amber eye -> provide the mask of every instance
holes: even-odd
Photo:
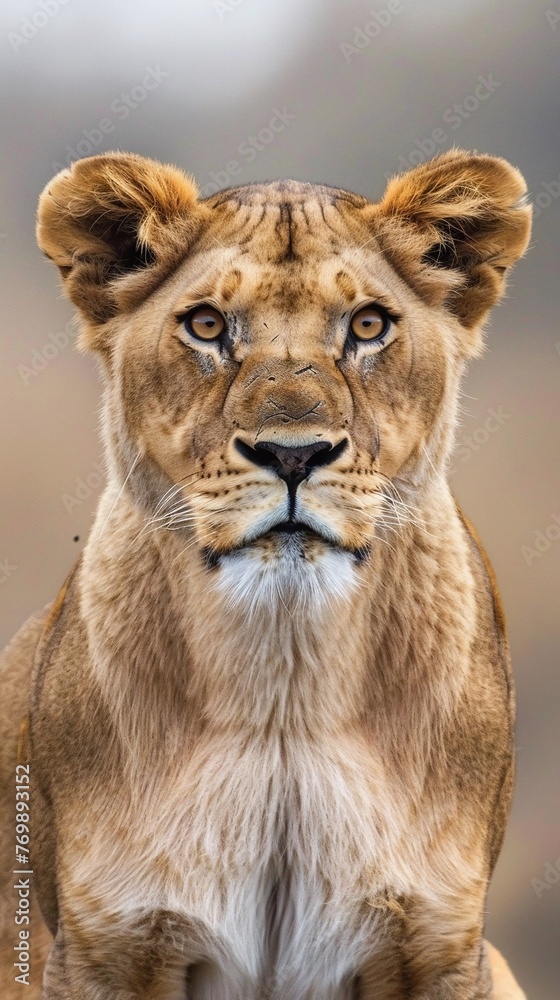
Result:
[[[379,338],[389,329],[390,321],[386,313],[376,306],[365,306],[358,310],[352,317],[350,323],[350,328],[355,337],[362,341],[371,341]]]
[[[222,314],[215,308],[209,305],[202,305],[194,308],[185,316],[183,320],[186,330],[197,338],[209,341],[218,339],[226,328],[226,321]]]

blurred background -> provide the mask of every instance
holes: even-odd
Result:
[[[101,385],[94,360],[75,352],[72,308],[60,295],[57,273],[34,246],[34,215],[39,192],[53,174],[76,158],[116,148],[175,163],[194,173],[205,194],[239,183],[283,177],[324,182],[379,199],[389,176],[454,145],[507,157],[524,172],[536,210],[532,248],[513,273],[509,296],[496,311],[488,331],[486,356],[473,364],[465,385],[464,414],[451,474],[455,493],[481,534],[497,572],[507,612],[518,692],[518,781],[513,815],[488,902],[488,935],[505,952],[531,1000],[557,1000],[560,995],[560,798],[557,706],[560,701],[558,575],[560,550],[558,240],[560,213],[560,134],[559,125],[560,3],[556,0],[346,0],[159,0],[95,0],[5,0],[0,13],[3,173],[0,200],[0,272],[4,288],[0,390],[3,518],[0,528],[0,638],[6,642],[27,616],[54,596],[85,542],[104,477],[97,426]]]

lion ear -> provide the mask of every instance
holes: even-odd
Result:
[[[133,154],[110,153],[80,160],[54,177],[44,190],[39,200],[37,234],[39,247],[59,266],[67,294],[88,320],[96,324],[104,323],[121,310],[129,310],[151,292],[187,251],[200,228],[204,210],[197,202],[197,190],[193,181],[180,170]]]
[[[375,206],[376,225],[383,249],[397,271],[429,304],[446,306],[468,330],[476,327],[503,294],[507,271],[527,249],[531,226],[531,208],[525,204],[526,186],[520,172],[503,159],[473,154],[454,149],[411,171],[391,179],[381,203]]]

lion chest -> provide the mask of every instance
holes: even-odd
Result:
[[[280,980],[302,990],[301,976],[328,989],[333,976],[341,980],[356,966],[367,943],[371,951],[374,911],[368,903],[379,886],[378,808],[384,785],[376,765],[357,736],[345,735],[315,743],[300,739],[259,741],[226,734],[197,749],[184,772],[136,802],[133,825],[117,846],[106,821],[97,827],[88,847],[68,867],[80,883],[81,915],[84,911],[83,887],[91,886],[96,901],[87,918],[96,921],[100,933],[129,938],[157,922],[157,914],[166,914],[161,949],[173,952],[176,960],[213,962],[217,968],[237,970],[240,981],[257,985],[266,969],[275,969]]]

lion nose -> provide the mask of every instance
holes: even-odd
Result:
[[[292,446],[288,447],[269,441],[261,441],[252,448],[238,438],[235,443],[237,450],[245,457],[257,465],[270,468],[275,471],[280,478],[293,488],[308,477],[313,467],[328,465],[341,455],[348,443],[345,438],[335,446],[330,441],[318,441],[299,446]]]

